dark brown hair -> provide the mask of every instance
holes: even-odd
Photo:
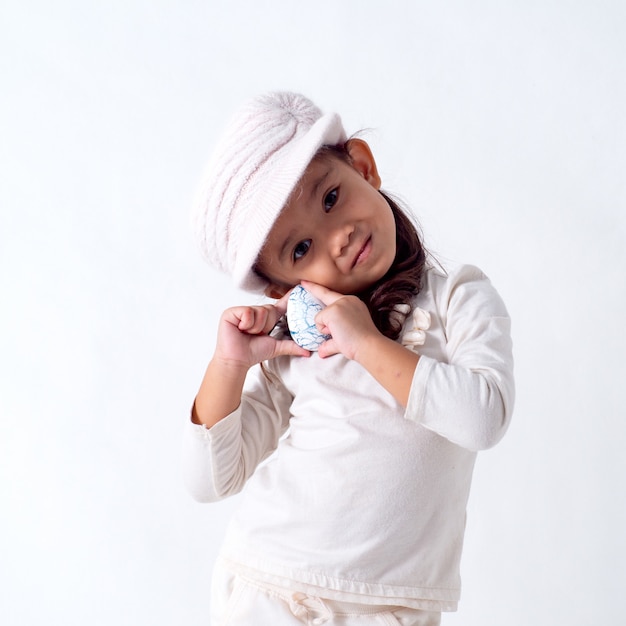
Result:
[[[394,340],[398,338],[402,330],[404,318],[394,313],[398,305],[409,305],[422,288],[423,276],[427,258],[420,231],[407,212],[400,207],[398,201],[381,190],[381,195],[385,198],[392,211],[396,226],[396,255],[388,272],[378,281],[366,290],[356,295],[366,304],[376,326],[382,334]],[[350,165],[352,165],[347,143],[336,146],[323,146],[316,155],[315,159],[337,158]]]

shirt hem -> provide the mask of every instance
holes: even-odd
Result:
[[[408,608],[437,612],[453,612],[457,610],[460,593],[459,589],[400,586],[343,579],[321,573],[298,570],[273,565],[270,571],[242,563],[222,553],[218,559],[221,566],[235,574],[260,582],[324,599],[368,605],[400,606]]]

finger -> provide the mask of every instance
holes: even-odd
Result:
[[[302,281],[302,286],[314,296],[327,306],[332,304],[344,296],[343,294],[336,292],[316,283],[308,281]]]
[[[315,316],[314,320],[316,329],[323,335],[332,335],[332,333],[326,322],[327,317],[326,312],[327,309],[323,309],[318,312]]]
[[[246,307],[241,313],[238,329],[248,334],[263,334],[265,328],[268,324],[269,311],[263,307]]]
[[[280,319],[284,314],[281,310],[274,305],[268,304],[261,307],[256,307],[255,313],[256,317],[253,329],[247,332],[253,332],[256,334],[270,334]]]
[[[238,307],[233,309],[232,311],[235,318],[237,328],[241,331],[248,332],[254,323],[255,316],[252,307]]]
[[[280,312],[272,305],[266,305],[257,309],[257,317],[255,327],[255,331],[259,334],[269,334],[274,327],[281,316]]]
[[[336,343],[333,339],[329,339],[321,344],[318,349],[318,356],[321,358],[326,358],[336,354],[340,353]]]

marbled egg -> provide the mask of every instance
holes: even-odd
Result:
[[[298,285],[292,291],[288,299],[287,310],[287,321],[290,333],[294,341],[300,346],[311,351],[317,351],[321,343],[330,338],[330,335],[323,334],[315,327],[315,316],[326,306],[300,285]]]

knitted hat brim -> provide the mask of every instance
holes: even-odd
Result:
[[[248,221],[240,243],[240,248],[232,274],[237,287],[249,292],[262,292],[267,286],[267,282],[254,272],[254,266],[273,226],[305,172],[308,166],[320,148],[325,145],[337,145],[346,142],[346,136],[339,116],[334,113],[328,113],[319,118],[304,136],[300,138],[272,169],[261,190],[254,196],[255,210],[248,213]]]

